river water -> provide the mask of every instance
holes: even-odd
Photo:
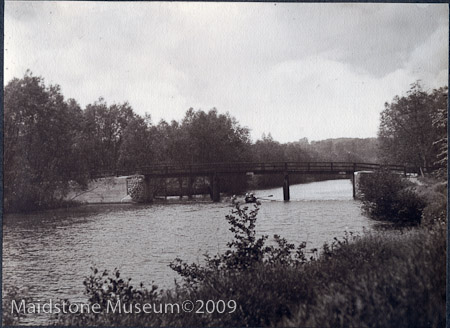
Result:
[[[177,275],[167,265],[177,257],[189,262],[202,262],[205,252],[213,255],[226,250],[226,244],[233,237],[225,217],[232,209],[229,200],[225,199],[219,203],[196,199],[192,201],[170,201],[164,204],[139,205],[135,204],[111,205],[93,205],[64,210],[47,211],[38,213],[5,216],[3,224],[3,286],[27,287],[29,296],[36,300],[63,299],[67,298],[72,301],[85,301],[83,279],[90,274],[90,267],[94,266],[101,270],[118,268],[123,277],[132,278],[135,284],[143,282],[147,287],[153,282],[161,288],[171,288]],[[255,194],[266,199],[262,201],[257,221],[257,231],[259,235],[266,234],[272,239],[273,234],[278,234],[296,245],[306,240],[308,249],[319,247],[325,242],[332,242],[334,237],[342,237],[346,230],[361,234],[364,229],[371,229],[373,224],[361,214],[360,203],[352,199],[352,186],[350,180],[331,180],[290,186],[291,202],[283,202],[282,188],[258,190]],[[30,323],[40,323],[38,318]]]

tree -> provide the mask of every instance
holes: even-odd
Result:
[[[116,171],[119,158],[119,152],[121,145],[124,132],[128,124],[137,117],[128,103],[108,105],[101,97],[97,102],[88,105],[84,111],[83,130],[84,140],[85,158],[90,171],[96,171],[107,170]]]
[[[278,162],[286,160],[285,155],[284,147],[278,142],[273,140],[273,138],[270,133],[266,136],[264,133],[261,140],[257,140],[255,144],[252,146],[253,154],[253,160],[259,162]]]
[[[228,114],[218,114],[217,109],[212,109],[207,113],[200,110],[195,112],[191,107],[187,112],[181,124],[180,130],[187,134],[183,135],[185,142],[181,151],[186,150],[190,150],[188,155],[193,163],[235,162],[248,160],[250,157],[250,144],[249,129],[245,127],[241,127],[237,120]]]
[[[437,110],[433,113],[432,122],[433,126],[437,131],[437,138],[434,142],[434,145],[438,148],[438,153],[434,165],[438,166],[437,176],[446,180],[447,178],[447,168],[448,146],[448,134],[447,136],[448,118],[447,102],[448,88],[444,87],[433,91],[434,97],[436,104]]]
[[[128,170],[150,165],[151,163],[156,161],[155,150],[153,146],[154,140],[152,133],[153,129],[149,121],[147,121],[143,118],[136,116],[127,126],[124,131],[122,137],[122,141],[120,146],[118,162],[119,160],[118,168]]]
[[[435,117],[439,108],[447,108],[447,88],[442,88],[429,93],[423,91],[419,82],[415,82],[411,87],[406,96],[402,97],[396,96],[391,103],[385,103],[385,108],[381,115],[381,120],[378,134],[380,143],[380,156],[384,162],[389,162],[418,167],[422,169],[428,167],[433,166],[436,161],[439,150],[435,142],[439,138],[437,129],[433,124],[433,117]]]
[[[81,111],[77,103],[73,100],[65,101],[58,85],[46,87],[42,78],[33,76],[28,70],[22,79],[13,79],[5,88],[4,108],[5,126],[4,142],[5,148],[4,165],[5,163],[4,202],[6,211],[23,211],[47,207],[63,199],[67,192],[70,180],[75,180],[81,183],[85,183],[86,172],[78,165],[79,151],[79,122]]]

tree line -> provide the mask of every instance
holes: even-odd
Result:
[[[385,107],[381,114],[379,131],[378,135],[380,160],[384,162],[392,162],[418,168],[422,173],[429,168],[444,168],[447,164],[447,121],[448,87],[443,87],[429,91],[424,91],[419,81],[418,81],[412,84],[405,96],[395,96],[391,103],[385,103]]]
[[[403,116],[396,117],[392,125],[386,118],[395,116],[388,111],[396,112],[403,98],[396,98],[392,104],[386,106],[384,120],[379,138],[358,139],[352,138],[332,139],[310,142],[305,138],[295,142],[279,143],[268,134],[255,142],[251,141],[249,128],[243,126],[229,113],[221,114],[214,108],[208,111],[189,109],[181,120],[168,122],[162,120],[155,125],[148,113],[143,116],[136,113],[129,103],[108,104],[103,97],[82,109],[75,99],[65,99],[58,85],[46,86],[44,79],[27,71],[23,78],[14,78],[4,87],[4,206],[6,211],[20,211],[51,207],[61,203],[70,189],[75,185],[86,186],[95,173],[101,171],[127,171],[157,163],[196,163],[262,161],[329,161],[374,162],[378,160],[377,148],[380,141],[384,154],[391,153],[398,155],[399,145],[391,142],[390,132],[399,126],[396,120],[405,120]],[[423,141],[423,151],[413,159],[422,159],[427,163],[433,163],[433,157],[443,156],[443,126],[442,111],[436,110],[427,122],[433,129],[433,138],[417,137],[417,142]],[[431,94],[420,94],[419,101],[426,102],[433,101],[430,108],[442,103],[446,89],[440,89]],[[390,157],[394,160],[413,161],[408,156],[400,158]],[[431,154],[424,145],[428,142],[435,151]],[[425,120],[420,118],[420,123],[426,131]]]

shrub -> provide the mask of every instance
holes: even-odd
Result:
[[[226,271],[243,272],[251,269],[260,264],[277,264],[297,266],[306,262],[306,257],[303,251],[307,244],[303,243],[295,250],[295,245],[289,243],[278,235],[273,235],[277,246],[266,246],[267,234],[256,239],[256,232],[255,227],[259,208],[256,204],[253,209],[248,210],[248,207],[241,207],[237,205],[231,214],[226,216],[227,221],[231,226],[229,230],[234,233],[234,239],[226,244],[229,249],[223,254],[212,257],[205,256],[206,266],[202,267],[196,264],[188,265],[178,258],[169,266],[183,277],[187,283],[196,283],[205,279],[213,271],[221,270]]]
[[[292,302],[307,301],[309,289],[301,268],[307,261],[304,250],[307,243],[302,243],[297,247],[278,235],[274,235],[275,245],[266,246],[267,236],[256,237],[255,227],[259,206],[249,209],[238,205],[226,218],[230,226],[230,231],[234,233],[234,239],[226,245],[230,248],[223,254],[212,257],[206,256],[206,266],[195,264],[189,265],[178,259],[170,266],[184,278],[185,287],[195,299],[234,300],[240,306],[237,312],[225,315],[209,315],[206,322],[213,325],[240,326],[244,325],[249,326],[274,325],[281,316],[290,316],[290,310],[288,305]],[[193,318],[192,325],[201,325],[197,318]]]
[[[408,181],[398,174],[382,170],[373,173],[361,176],[361,180],[359,186],[362,197],[363,207],[370,217],[379,220],[388,221],[397,224],[417,224],[421,222],[422,212],[425,206],[424,202],[417,194],[414,190],[412,183]]]
[[[144,324],[148,326],[159,326],[164,325],[165,316],[152,313],[148,314],[141,311],[136,311],[136,305],[142,309],[142,304],[162,304],[165,299],[163,291],[158,289],[157,285],[152,285],[150,289],[145,288],[142,283],[137,287],[133,286],[130,279],[124,279],[120,277],[120,272],[116,269],[112,272],[105,271],[101,272],[95,268],[91,268],[92,272],[90,276],[86,278],[83,283],[85,287],[85,294],[90,305],[97,304],[100,306],[99,313],[88,312],[70,313],[62,313],[57,316],[57,326],[64,326],[135,326]],[[133,309],[133,313],[125,313],[131,309]]]
[[[417,187],[417,192],[420,198],[423,199],[426,205],[423,210],[422,217],[422,224],[430,228],[434,227],[436,225],[445,225],[447,217],[447,182],[426,181],[423,185]]]
[[[296,313],[293,318],[281,320],[280,326],[337,327],[445,327],[446,299],[446,229],[439,229],[432,233],[425,230],[413,230],[406,232],[392,232],[388,235],[372,234],[357,238],[350,244],[340,244],[330,256],[312,264],[309,270],[315,271],[314,280],[316,295],[313,301],[307,304],[298,304]]]
[[[2,297],[2,326],[8,326],[19,325],[22,319],[26,318],[26,314],[19,311],[12,311],[13,307],[12,308],[13,303],[11,302],[15,301],[18,306],[23,299],[27,303],[30,299],[26,290],[27,289],[22,289],[22,290],[15,286],[4,286]]]

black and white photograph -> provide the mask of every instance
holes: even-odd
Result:
[[[2,326],[128,327],[446,327],[448,151],[449,3],[444,3],[120,1],[5,1],[3,5],[3,46],[2,269]]]

